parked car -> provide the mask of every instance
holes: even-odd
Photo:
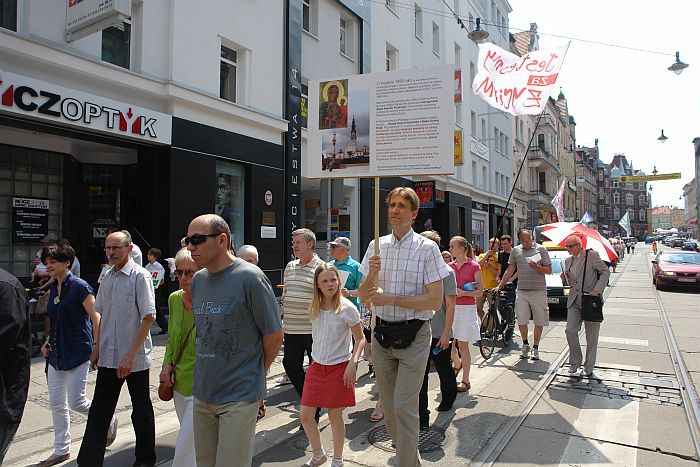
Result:
[[[691,251],[700,252],[700,247],[697,242],[693,241],[685,241],[681,247],[682,250],[687,251]]]
[[[652,262],[652,281],[658,290],[664,286],[674,286],[696,288],[700,288],[700,253],[693,251],[672,251],[666,250],[659,253]]]
[[[669,237],[665,237],[662,241],[663,245],[667,246],[671,246],[671,244],[676,237],[674,236],[667,236]]]
[[[682,245],[687,241],[683,238],[677,237],[672,240],[670,246],[675,248],[676,247],[682,247]]]
[[[654,240],[654,237],[650,236],[647,236],[645,240],[645,244],[652,244]]]
[[[559,274],[565,269],[565,261],[570,255],[565,249],[549,241],[544,241],[543,245],[548,251],[552,264],[552,274],[545,275],[547,290],[547,299],[550,309],[562,309],[566,310],[568,297],[570,288],[568,285],[564,285]]]

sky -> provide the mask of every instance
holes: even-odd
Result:
[[[584,1],[562,0],[508,0],[513,10],[508,16],[511,33],[528,30],[531,22],[537,23],[540,49],[544,50],[570,41],[560,36],[584,40],[572,40],[553,97],[558,97],[560,86],[567,100],[570,114],[575,117],[577,145],[592,146],[598,137],[601,160],[610,163],[614,154],[624,153],[635,168],[650,174],[654,167],[661,173],[682,172],[682,179],[652,182],[652,204],[684,207],[683,186],[694,178],[694,148],[691,140],[700,136],[700,47],[697,22],[700,17],[700,1],[667,0],[661,3],[649,0],[590,0]],[[679,76],[666,69],[675,61],[675,51],[680,51],[680,60],[690,65]],[[642,52],[588,42],[591,41],[651,51]],[[668,140],[663,144],[658,141],[662,128]]]

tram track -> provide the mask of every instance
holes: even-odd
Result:
[[[555,359],[544,374],[542,378],[530,393],[526,399],[522,401],[511,416],[509,421],[500,428],[470,465],[483,466],[487,467],[493,465],[507,446],[518,430],[545,393],[547,389],[557,375],[557,371],[563,364],[569,355],[569,349],[567,345]],[[606,289],[603,296],[604,300],[608,298],[629,263],[627,261]],[[584,329],[583,325],[579,335],[579,339],[584,333]]]

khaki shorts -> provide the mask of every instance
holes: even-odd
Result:
[[[547,294],[546,290],[525,290],[517,289],[516,294],[515,309],[518,325],[527,325],[531,317],[535,325],[540,326],[547,326],[549,323],[549,310],[547,300]]]

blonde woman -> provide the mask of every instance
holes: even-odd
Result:
[[[476,309],[476,297],[480,297],[483,293],[482,286],[482,276],[479,264],[473,258],[473,248],[464,237],[456,236],[449,241],[450,253],[456,258],[450,265],[455,272],[457,283],[457,295],[455,313],[453,324],[453,336],[458,342],[459,350],[461,354],[461,366],[454,369],[457,376],[461,367],[463,373],[462,379],[458,385],[458,392],[467,392],[471,386],[469,378],[470,372],[471,357],[469,344],[479,341],[480,336],[478,320]]]
[[[181,288],[170,295],[168,300],[169,314],[170,318],[168,328],[169,337],[163,362],[163,366],[160,376],[160,381],[174,386],[173,396],[176,412],[181,428],[177,439],[172,467],[196,467],[193,424],[193,400],[192,391],[195,356],[195,343],[196,339],[190,287],[193,276],[199,269],[194,262],[189,251],[184,247],[175,256],[175,272]],[[177,364],[173,367],[173,361],[187,337],[187,341]]]

